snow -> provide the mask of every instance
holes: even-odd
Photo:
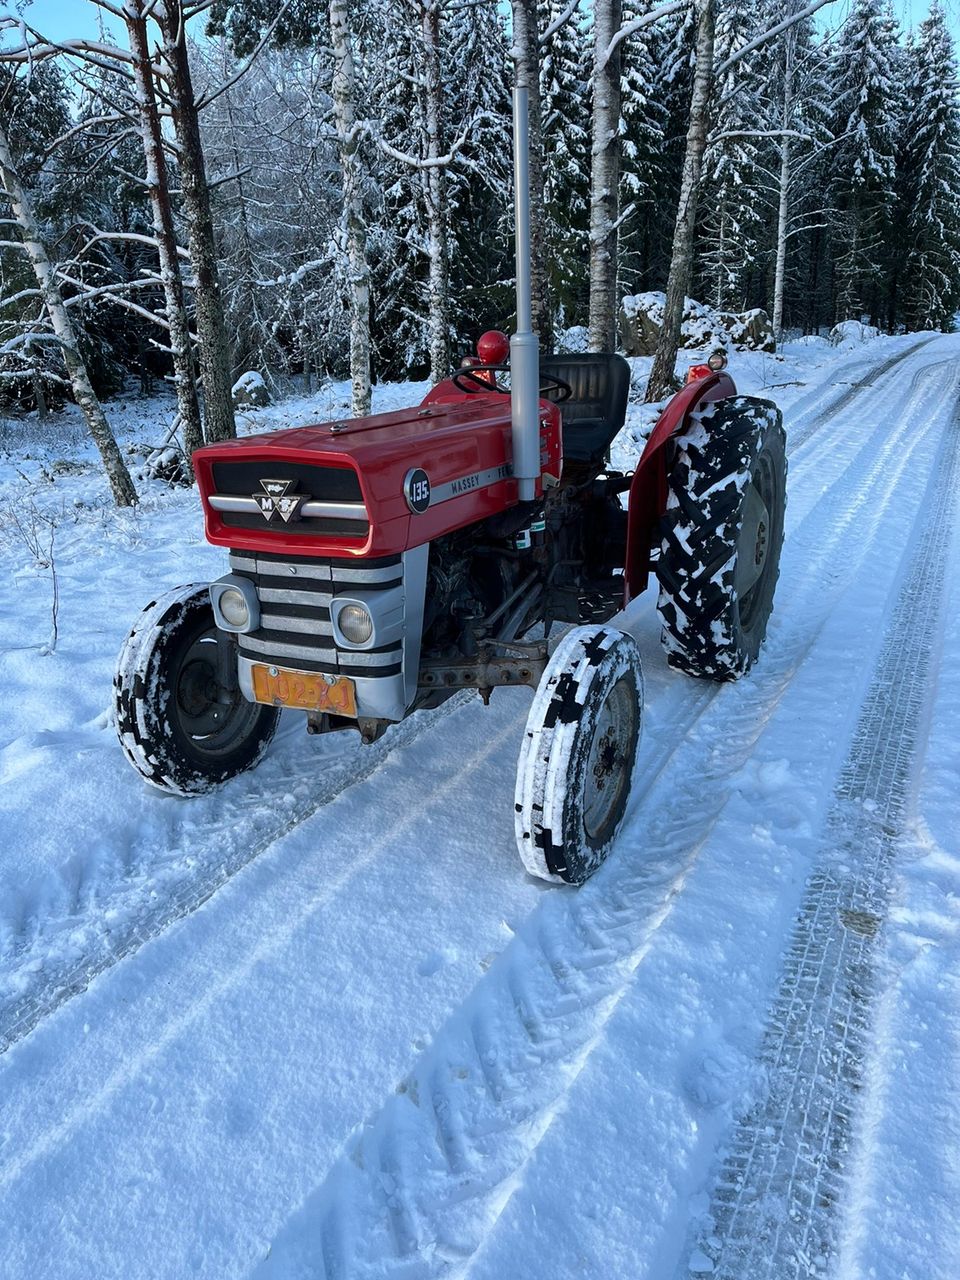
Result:
[[[265,388],[265,383],[261,374],[254,370],[246,372],[239,377],[232,387],[232,393],[235,397],[239,391],[247,393]]]
[[[184,801],[146,788],[122,758],[108,714],[115,656],[141,608],[165,589],[223,573],[226,554],[205,544],[195,493],[140,476],[141,506],[116,512],[75,417],[0,423],[0,1042],[0,1184],[0,1276],[43,1278],[469,1274],[471,1279],[733,1275],[713,1191],[739,1124],[776,1081],[760,1050],[800,903],[829,843],[840,775],[914,556],[923,546],[943,443],[955,429],[960,336],[906,335],[835,347],[797,340],[777,356],[732,352],[731,371],[741,392],[775,398],[784,410],[791,453],[787,530],[777,602],[761,661],[746,680],[720,687],[684,679],[665,666],[651,590],[622,619],[639,644],[647,689],[643,735],[627,822],[613,855],[580,891],[525,877],[514,844],[512,798],[530,692],[498,691],[487,710],[467,695],[398,727],[372,749],[351,738],[310,739],[291,716],[258,769],[212,795]],[[960,1250],[956,1208],[960,1194],[960,817],[955,783],[960,762],[960,554],[955,511],[930,669],[925,677],[906,828],[896,836],[891,907],[872,951],[877,983],[843,1192],[832,1232],[830,1266],[841,1279],[945,1276]],[[241,414],[241,431],[338,417],[349,410],[349,387],[335,385]],[[172,404],[129,397],[108,407],[135,467],[163,439]],[[613,464],[634,462],[652,423],[651,407],[631,402]],[[425,387],[376,387],[376,410],[416,402]],[[58,590],[57,639],[51,640],[54,573]],[[651,361],[635,359],[634,385],[642,385]]]

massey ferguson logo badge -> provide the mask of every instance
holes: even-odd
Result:
[[[296,484],[296,480],[284,480],[262,479],[260,483],[264,493],[256,493],[252,495],[265,519],[271,521],[278,515],[285,523],[299,518],[299,508],[309,495],[289,493]]]

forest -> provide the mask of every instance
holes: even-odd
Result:
[[[371,382],[442,377],[485,328],[511,328],[514,270],[510,94],[515,82],[530,89],[535,326],[547,351],[579,327],[590,350],[615,347],[621,298],[648,290],[667,291],[663,336],[647,392],[653,400],[670,388],[685,296],[734,313],[763,307],[776,335],[825,332],[838,321],[861,318],[885,331],[951,329],[960,303],[960,101],[952,37],[939,0],[915,31],[902,31],[884,0],[855,0],[844,14],[828,0],[624,0],[385,0],[377,5],[336,0],[83,0],[103,17],[99,36],[52,40],[44,30],[42,1],[0,16],[0,180],[4,189],[0,249],[0,409],[43,416],[73,399],[79,404],[103,456],[117,502],[136,501],[102,404],[125,386],[177,394],[170,436],[185,451],[236,432],[231,388],[253,370],[272,388],[350,378],[354,413],[369,412]]]

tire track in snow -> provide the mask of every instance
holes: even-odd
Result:
[[[827,842],[805,891],[760,1054],[768,1079],[768,1093],[738,1125],[717,1177],[708,1218],[682,1270],[683,1276],[710,1274],[728,1280],[768,1276],[776,1280],[827,1275],[837,1252],[845,1172],[878,990],[876,956],[887,912],[893,871],[909,803],[916,750],[930,692],[930,676],[942,615],[946,563],[960,482],[960,410],[948,428],[931,483],[925,527],[911,560],[837,787],[827,826]]]
[[[134,952],[178,920],[201,907],[217,890],[252,860],[327,805],[348,788],[369,778],[395,750],[414,741],[471,699],[470,693],[457,694],[439,708],[416,714],[374,745],[358,748],[334,764],[324,760],[322,781],[305,807],[298,808],[294,816],[271,828],[254,843],[233,845],[226,856],[177,888],[156,911],[136,918],[105,939],[104,946],[93,954],[87,952],[71,965],[48,972],[41,967],[38,980],[29,986],[26,992],[0,1004],[0,1056],[64,1003],[84,990],[96,977]],[[259,792],[241,797],[241,808],[265,803],[266,795]]]
[[[524,924],[515,939],[439,1033],[397,1092],[350,1140],[326,1178],[277,1237],[256,1276],[399,1277],[414,1279],[462,1273],[507,1202],[533,1153],[653,943],[720,815],[732,784],[849,581],[854,578],[883,517],[884,500],[902,481],[916,450],[934,431],[921,396],[914,404],[919,423],[906,418],[865,477],[852,482],[844,519],[831,523],[830,494],[824,495],[822,515],[793,549],[795,562],[807,564],[812,545],[835,567],[826,587],[815,571],[804,574],[786,604],[787,621],[774,652],[768,652],[749,680],[725,687],[695,716],[702,729],[681,754],[670,749],[640,813],[634,804],[626,834],[636,833],[658,858],[615,856],[578,892],[551,892]],[[867,508],[856,552],[839,561],[836,554],[861,506]],[[833,672],[839,701],[848,676]]]
[[[376,863],[387,847],[417,828],[436,805],[451,807],[463,781],[513,739],[519,740],[524,714],[511,717],[455,769],[436,790],[411,804],[379,834],[375,841],[342,867],[338,874],[308,895],[285,917],[282,926],[263,933],[244,954],[242,962],[219,973],[213,981],[197,989],[172,1020],[165,1023],[161,1034],[145,1043],[135,1056],[118,1054],[116,1068],[100,1082],[92,1093],[81,1092],[68,1098],[62,1112],[50,1126],[40,1126],[32,1143],[17,1149],[0,1162],[0,1192],[23,1177],[30,1167],[63,1144],[65,1138],[105,1108],[109,1100],[153,1063],[188,1030],[199,1025],[213,1005],[247,981],[260,964],[282,950],[302,924]]]
[[[800,448],[819,432],[824,422],[842,412],[856,400],[864,389],[874,386],[877,381],[909,357],[935,339],[931,336],[921,339],[872,368],[864,377],[822,405],[823,393],[814,393],[813,402],[804,408],[795,404],[791,419],[791,444],[794,449]]]

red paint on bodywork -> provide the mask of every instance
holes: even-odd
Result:
[[[430,395],[422,406],[363,418],[278,431],[204,447],[192,456],[204,509],[206,538],[213,544],[243,550],[323,557],[375,557],[395,554],[505,510],[517,503],[516,483],[511,477],[433,505],[422,514],[412,514],[403,495],[404,478],[413,467],[425,470],[433,487],[511,462],[512,454],[510,400],[497,394],[466,395],[454,388],[451,396]],[[212,465],[221,460],[262,462],[268,478],[270,461],[294,462],[351,469],[357,474],[369,519],[369,532],[361,538],[338,535],[320,536],[299,532],[296,524],[271,523],[258,530],[227,525],[207,500],[214,490]],[[560,414],[555,405],[541,404],[542,456],[551,464],[561,456]]]
[[[691,414],[704,408],[711,403],[737,394],[732,378],[724,372],[708,371],[708,375],[687,384],[668,402],[656,423],[637,466],[630,488],[625,573],[627,603],[646,588],[650,566],[650,552],[656,538],[659,519],[667,506],[666,446],[671,437],[688,425]]]
[[[192,456],[204,509],[207,540],[216,545],[258,552],[323,557],[379,557],[398,553],[506,510],[517,503],[516,483],[511,477],[433,505],[420,515],[412,514],[403,495],[404,478],[413,467],[425,470],[433,488],[459,478],[498,467],[512,460],[510,397],[497,393],[464,394],[448,379],[433,387],[420,406],[363,418],[278,431],[204,447]],[[369,518],[369,532],[363,537],[309,535],[298,531],[296,524],[271,523],[258,530],[227,525],[206,499],[214,492],[212,464],[225,459],[262,462],[266,479],[271,460],[348,468],[357,474]],[[735,384],[726,372],[710,372],[678,391],[663,410],[646,445],[631,483],[625,568],[627,602],[644,590],[649,575],[650,553],[667,497],[665,448],[670,438],[688,424],[690,416],[710,403],[736,394]],[[540,401],[541,472],[544,476],[560,478],[562,466],[561,412],[556,404]]]

